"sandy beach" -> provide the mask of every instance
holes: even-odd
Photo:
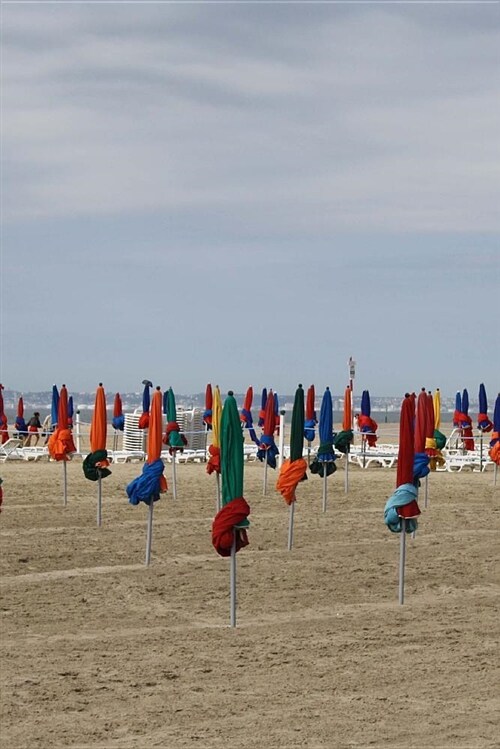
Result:
[[[416,538],[407,541],[405,606],[398,606],[399,537],[391,534],[383,524],[383,506],[395,487],[395,470],[350,468],[350,494],[345,495],[343,469],[330,478],[327,513],[322,513],[322,479],[313,475],[299,487],[293,551],[287,551],[288,508],[274,489],[276,474],[271,471],[268,496],[263,497],[263,465],[255,461],[245,465],[245,496],[251,507],[250,545],[238,554],[238,618],[236,630],[229,627],[229,564],[211,546],[211,526],[215,505],[215,478],[207,475],[204,464],[177,465],[178,499],[174,501],[171,490],[172,465],[165,467],[170,490],[155,506],[152,565],[144,566],[147,507],[128,505],[124,486],[141,471],[141,463],[116,465],[103,484],[103,526],[96,527],[96,484],[84,478],[81,459],[68,464],[68,506],[63,508],[61,463],[9,461],[1,466],[5,499],[0,518],[2,560],[1,642],[2,660],[1,746],[7,749],[66,747],[101,749],[147,749],[151,747],[310,747],[421,747],[465,749],[499,746],[499,565],[500,487],[493,488],[493,471],[431,474],[428,509],[423,510]]]

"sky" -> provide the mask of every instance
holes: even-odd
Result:
[[[45,390],[64,381],[72,391],[92,391],[99,381],[110,391],[141,391],[143,378],[183,393],[202,392],[208,382],[242,393],[249,384],[291,394],[299,382],[341,393],[348,381],[348,358],[357,361],[355,387],[379,395],[395,395],[424,386],[450,396],[466,387],[474,394],[482,381],[491,397],[500,390],[499,290],[500,286],[500,3],[480,3],[12,3],[2,2],[2,109],[0,382],[17,391]]]

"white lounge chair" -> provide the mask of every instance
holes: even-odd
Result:
[[[22,447],[23,441],[17,438],[10,438],[2,445],[0,445],[0,462],[4,462],[8,459],[22,459]]]

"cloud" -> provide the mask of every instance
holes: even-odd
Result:
[[[72,7],[10,7],[5,10],[3,147],[4,155],[4,210],[6,221],[25,221],[33,217],[110,215],[227,209],[233,220],[255,223],[264,213],[270,233],[293,231],[324,234],[337,230],[498,230],[498,163],[499,104],[494,77],[499,45],[498,27],[469,26],[470,14],[461,13],[462,23],[449,24],[459,11],[439,12],[435,26],[430,20],[436,8],[303,8],[196,8],[174,6]]]

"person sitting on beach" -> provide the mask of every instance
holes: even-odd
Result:
[[[40,416],[39,412],[35,412],[29,421],[27,425],[28,429],[28,435],[24,443],[25,448],[31,446],[31,440],[34,436],[34,446],[38,445],[39,437],[39,430],[42,426],[40,420]]]

